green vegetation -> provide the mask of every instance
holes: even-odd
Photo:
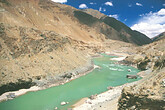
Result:
[[[99,19],[96,18],[91,15],[88,14],[82,11],[74,11],[74,15],[80,22],[80,23],[90,26],[92,26],[94,23],[99,22]]]
[[[131,30],[130,28],[123,23],[119,21],[114,18],[110,17],[107,17],[100,19],[106,24],[113,28],[117,31],[120,32],[120,36],[119,36],[123,41],[128,42],[131,40],[133,41],[138,45],[142,45],[147,44],[152,42],[152,40],[145,35],[139,32]],[[127,33],[131,36],[129,37],[123,33]]]
[[[10,3],[6,0],[0,0],[0,2],[6,4],[6,5],[10,5]]]
[[[34,84],[30,78],[29,81],[25,81],[20,79],[19,78],[17,83],[13,83],[11,82],[5,85],[2,85],[0,88],[0,95],[1,95],[6,92],[12,91],[16,91],[20,89],[27,89],[34,85],[35,85],[35,82]],[[3,72],[2,74],[4,74]]]

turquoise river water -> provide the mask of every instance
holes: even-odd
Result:
[[[99,66],[102,68],[98,69],[94,69],[93,71],[86,75],[72,81],[63,85],[58,86],[49,88],[44,90],[33,92],[29,92],[26,94],[18,97],[12,100],[5,101],[0,103],[0,110],[54,110],[55,106],[59,108],[57,109],[64,110],[70,107],[79,100],[84,97],[88,97],[94,94],[98,94],[103,92],[106,91],[108,86],[113,86],[113,87],[139,80],[141,78],[135,79],[127,79],[126,76],[128,74],[135,74],[139,72],[139,70],[135,68],[128,66],[114,64],[114,61],[110,60],[108,60],[114,56],[110,56],[103,54],[104,57],[96,58],[93,59],[94,64]],[[60,104],[62,101],[69,102],[69,104],[62,106]],[[126,71],[129,69],[133,70],[130,72]]]

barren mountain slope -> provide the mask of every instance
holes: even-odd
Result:
[[[15,25],[25,27],[30,27],[36,28],[39,30],[47,30],[54,31],[59,34],[64,36],[68,36],[73,38],[77,40],[84,40],[87,42],[94,42],[99,41],[99,40],[104,38],[105,37],[99,34],[99,33],[92,29],[88,29],[88,27],[81,25],[80,24],[74,16],[73,13],[74,10],[78,10],[74,8],[66,5],[56,3],[46,0],[30,0],[32,1],[26,0],[20,0],[22,1],[14,0],[2,0],[5,1],[9,4],[4,3],[0,2],[1,8],[1,17],[0,22],[6,23],[11,25]]]
[[[17,0],[4,0],[0,3],[1,9],[1,22],[17,25],[25,27],[31,27],[36,28],[40,30],[49,30],[54,31],[62,35],[71,37],[75,39],[87,41],[85,42],[94,42],[102,40],[102,42],[106,38],[128,42],[130,42],[134,44],[141,45],[146,44],[151,42],[151,40],[143,34],[132,31],[132,30],[122,23],[99,12],[98,13],[97,15],[105,16],[99,19],[94,16],[94,17],[82,11],[66,5],[55,3],[51,1],[47,0],[30,0],[32,1],[24,0],[19,1]],[[96,13],[97,11],[91,9],[90,14]]]
[[[46,79],[50,79],[55,77],[56,76],[68,73],[68,72],[77,68],[82,67],[90,66],[88,63],[89,59],[86,53],[85,55],[82,50],[78,49],[77,48],[70,44],[74,43],[71,39],[62,36],[52,31],[42,31],[31,28],[20,27],[16,26],[12,26],[4,24],[1,23],[1,29],[0,36],[1,34],[0,43],[0,57],[1,55],[0,62],[0,68],[1,66],[0,73],[0,77],[1,81],[0,84],[2,88],[0,89],[2,94],[4,91],[2,90],[13,90],[23,82],[23,88],[25,88],[31,86],[32,82],[35,82],[35,80]],[[26,87],[26,82],[30,84]],[[14,31],[14,36],[13,34]]]

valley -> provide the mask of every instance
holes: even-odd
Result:
[[[123,23],[96,10],[90,9],[86,9],[80,10],[64,4],[56,3],[50,0],[1,0],[0,3],[0,96],[7,92],[17,91],[21,89],[28,89],[32,87],[37,87],[37,89],[32,91],[41,90],[36,92],[30,92],[19,97],[25,97],[30,94],[34,94],[51,89],[67,85],[73,82],[78,85],[77,81],[92,74],[98,69],[94,69],[94,64],[93,59],[98,59],[94,57],[100,57],[102,53],[112,56],[124,57],[124,59],[115,63],[117,65],[127,66],[123,73],[119,73],[122,77],[114,80],[121,84],[111,85],[102,84],[104,85],[96,85],[92,87],[95,88],[92,93],[75,99],[74,103],[70,103],[70,106],[83,97],[89,97],[95,93],[101,93],[106,91],[108,86],[120,86],[113,89],[119,91],[118,97],[112,98],[111,95],[104,105],[104,101],[100,103],[102,105],[95,104],[93,108],[103,110],[105,105],[105,109],[113,103],[115,103],[115,109],[123,110],[128,109],[158,109],[163,110],[165,106],[164,96],[165,96],[164,82],[165,76],[164,70],[165,62],[165,44],[164,33],[161,34],[152,39],[141,33],[130,28]],[[126,80],[126,75],[130,73],[127,71],[128,67],[133,68],[133,67],[137,68],[136,72],[143,71],[137,74],[143,78],[137,82],[124,86],[125,83],[134,81],[135,80],[122,82],[122,78]],[[6,104],[20,99],[18,98],[4,102]],[[53,102],[49,102],[52,103],[50,109],[56,107]],[[106,75],[105,78],[113,77],[113,75]],[[107,58],[105,62],[111,62],[110,58]],[[50,105],[46,102],[42,102],[47,106]],[[9,98],[4,94],[5,100]],[[94,76],[91,76],[91,80],[94,80]],[[105,74],[109,72],[101,72]],[[87,84],[83,84],[89,88]],[[100,89],[104,86],[104,90]],[[88,92],[88,88],[84,91]],[[99,88],[100,92],[96,92]],[[47,108],[41,108],[44,110]],[[91,109],[90,107],[85,109]],[[61,99],[58,103],[62,101]],[[84,102],[82,106],[86,103]]]

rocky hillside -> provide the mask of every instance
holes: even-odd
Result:
[[[165,32],[162,33],[157,36],[151,39],[154,41],[157,41],[163,39],[165,39]]]
[[[122,95],[119,101],[119,110],[123,110],[127,109],[132,110],[138,109],[139,110],[164,110],[165,108],[165,99],[164,95],[165,91],[164,86],[165,88],[165,68],[164,68],[160,71],[156,71],[152,73],[142,81],[138,84],[133,86],[124,88],[122,92]]]
[[[120,98],[118,106],[119,106],[119,110],[123,110],[128,109],[133,110],[137,109],[144,110],[164,110],[165,108],[165,44],[165,39],[161,40],[160,40],[148,45],[141,47],[136,50],[138,50],[136,54],[130,56],[125,59],[125,63],[130,64],[137,65],[138,68],[144,71],[141,75],[146,77],[142,79],[139,83],[133,86],[124,88],[122,92],[121,98]]]
[[[34,80],[46,79],[50,80],[56,76],[60,74],[64,74],[70,71],[82,66],[86,66],[86,64],[88,61],[88,57],[79,50],[73,48],[76,48],[71,45],[72,41],[73,43],[75,42],[70,39],[62,36],[52,31],[42,31],[32,28],[23,27],[19,26],[12,26],[5,24],[1,23],[0,26],[1,30],[0,31],[0,37],[1,35],[0,42],[0,57],[1,55],[0,62],[0,68],[1,66],[0,73],[0,80],[1,78],[0,86],[1,90],[0,93],[1,93],[5,92],[2,90],[13,90],[17,87],[19,87],[23,82],[22,88],[26,88],[27,82],[29,85],[28,87],[36,81]],[[13,34],[14,31],[14,36]]]

